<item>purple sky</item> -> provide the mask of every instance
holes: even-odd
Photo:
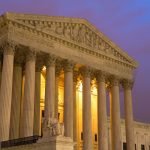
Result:
[[[141,121],[145,122],[150,123],[150,66],[150,7],[150,0],[0,0],[0,14],[1,14],[7,11],[25,13],[44,14],[54,16],[65,16],[85,18],[93,24],[102,32],[106,35],[114,42],[118,45],[125,51],[139,62],[139,67],[136,71],[136,81],[134,85],[133,92],[133,102],[134,116],[135,120]],[[121,100],[121,104],[122,114],[123,116],[123,100]]]

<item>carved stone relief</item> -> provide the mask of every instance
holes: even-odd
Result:
[[[88,27],[86,25],[78,23],[63,22],[49,21],[34,21],[33,19],[32,23],[30,20],[18,20],[33,26],[37,29],[41,31],[47,32],[47,33],[59,35],[59,36],[64,37],[69,40],[71,40],[92,48],[102,51],[108,54],[116,56],[125,61],[128,61],[125,57],[120,54],[108,43],[101,38],[94,32]]]

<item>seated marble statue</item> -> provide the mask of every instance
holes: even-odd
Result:
[[[64,127],[63,123],[59,123],[57,119],[55,118],[50,118],[46,121],[45,125],[46,123],[46,128],[48,128],[50,132],[49,131],[50,135],[51,136],[55,136],[60,135],[64,136]]]

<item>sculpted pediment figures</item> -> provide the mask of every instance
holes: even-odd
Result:
[[[85,44],[85,46],[89,46],[89,47],[104,51],[108,52],[112,48],[106,42],[84,24],[80,23],[71,23],[52,21],[46,21],[48,22],[41,21],[19,20],[21,21],[24,23],[25,23],[29,24],[33,26],[37,29],[44,32],[52,34],[55,34],[59,36],[68,39],[66,40],[71,40],[80,44]]]
[[[18,17],[16,13],[15,15],[17,16],[13,17],[11,17],[21,23],[32,26],[33,27],[37,30],[43,32],[62,38],[68,41],[74,42],[74,43],[82,46],[87,47],[93,51],[97,51],[112,57],[120,60],[127,63],[131,64],[134,62],[127,54],[125,55],[123,54],[125,53],[120,50],[117,49],[113,46],[111,41],[105,39],[107,39],[101,32],[97,32],[99,31],[87,21],[83,19],[72,18],[58,17],[52,17],[36,15],[24,15],[20,17],[21,16]]]

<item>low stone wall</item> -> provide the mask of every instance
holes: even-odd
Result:
[[[47,138],[43,138],[39,140],[38,141],[37,143],[24,145],[19,146],[15,146],[7,148],[1,148],[1,150],[73,150],[74,144],[72,140],[70,138],[61,136],[57,136],[55,137]]]

